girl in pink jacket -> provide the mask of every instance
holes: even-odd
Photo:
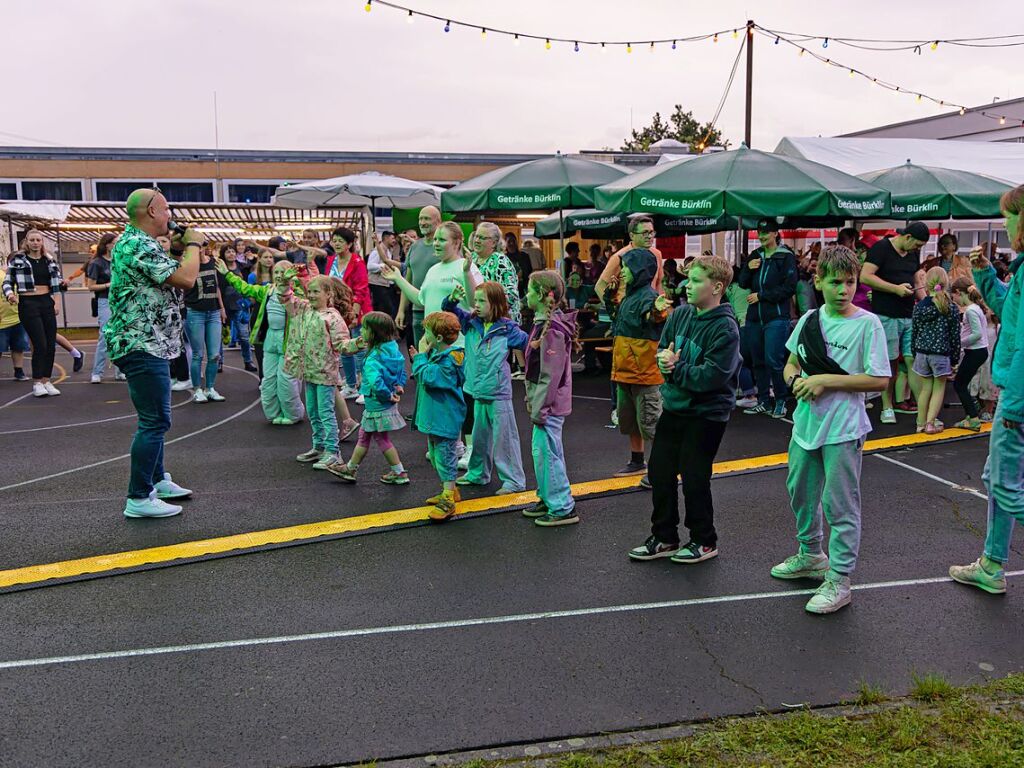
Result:
[[[290,337],[285,359],[285,371],[291,376],[305,382],[306,407],[313,434],[312,449],[297,456],[299,462],[314,462],[313,469],[324,469],[339,460],[339,434],[335,408],[335,389],[340,384],[339,365],[343,344],[351,338],[344,313],[351,315],[351,294],[341,282],[323,275],[311,279],[306,289],[307,299],[300,298],[288,287],[278,296],[290,317]]]

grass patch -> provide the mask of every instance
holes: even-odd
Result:
[[[889,698],[884,691],[878,686],[873,686],[866,681],[862,681],[859,687],[857,696],[854,701],[857,705],[864,706],[875,705],[885,701]]]
[[[1024,693],[1024,674],[958,689],[936,674],[913,678],[914,695],[895,706],[855,716],[824,716],[809,710],[782,716],[767,715],[718,721],[701,727],[689,738],[631,747],[569,754],[544,761],[547,768],[686,768],[692,765],[711,768],[753,768],[783,766],[787,768],[916,768],[920,766],[961,766],[965,768],[1006,768],[1012,765],[1024,765],[1024,701],[994,708],[993,701]],[[886,698],[881,689],[862,682],[857,703],[878,703]],[[494,763],[473,761],[472,768],[527,767],[532,761]]]

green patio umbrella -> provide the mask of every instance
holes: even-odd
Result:
[[[858,178],[814,162],[741,147],[737,149],[654,166],[600,187],[595,192],[595,206],[608,211],[643,211],[673,215],[768,217],[840,216],[846,218],[868,218],[887,217],[890,213],[890,196],[888,192]]]
[[[609,238],[627,235],[629,218],[633,215],[625,212],[611,212],[594,209],[566,210],[561,218],[563,226],[559,228],[560,214],[552,214],[534,223],[534,235],[542,239],[548,239],[566,235],[573,232],[580,232],[585,236],[591,238]],[[693,234],[735,230],[739,225],[739,221],[736,217],[726,216],[712,217],[700,216],[655,216],[655,226],[658,234]],[[756,221],[747,222],[752,226],[756,226]]]
[[[909,159],[904,165],[859,175],[859,178],[890,192],[892,197],[891,205],[893,217],[907,219],[940,219],[1001,218],[1003,214],[999,206],[1000,197],[1013,186],[1009,183],[984,175],[966,171],[915,165]]]
[[[606,163],[558,155],[499,168],[463,182],[442,193],[441,204],[444,212],[554,210],[583,207],[593,205],[593,188],[625,176],[629,171]]]

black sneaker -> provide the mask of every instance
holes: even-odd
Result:
[[[630,461],[624,468],[616,472],[613,476],[621,477],[645,473],[647,469],[646,463],[642,461],[638,462]]]
[[[639,486],[646,489],[650,490],[652,487],[650,479],[648,474],[644,474],[641,478],[639,482]]]
[[[73,372],[79,372],[82,368],[84,364],[85,356],[80,350],[79,355],[73,358]]]
[[[550,512],[544,503],[545,502],[539,501],[536,504],[523,510],[522,511],[523,516],[529,518],[540,518],[548,514]]]
[[[671,557],[672,562],[690,564],[698,563],[718,556],[718,552],[717,547],[708,547],[690,541],[678,550],[676,554]]]
[[[773,412],[768,408],[766,404],[759,403],[753,407],[744,409],[742,413],[749,415],[754,415],[769,414]]]
[[[245,363],[244,370],[250,372],[258,372],[258,368],[251,363]]]
[[[669,544],[660,542],[656,537],[652,535],[641,545],[630,550],[628,555],[631,559],[639,561],[644,561],[673,556],[679,549],[679,543]]]
[[[14,376],[15,380],[20,381],[25,381],[29,380],[29,378],[22,369],[15,369],[15,373]]]

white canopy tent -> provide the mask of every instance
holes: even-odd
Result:
[[[908,161],[920,165],[966,171],[983,174],[1015,184],[1024,184],[1024,143],[978,142],[901,138],[784,137],[775,149],[775,153],[810,160],[855,175],[900,166]]]

